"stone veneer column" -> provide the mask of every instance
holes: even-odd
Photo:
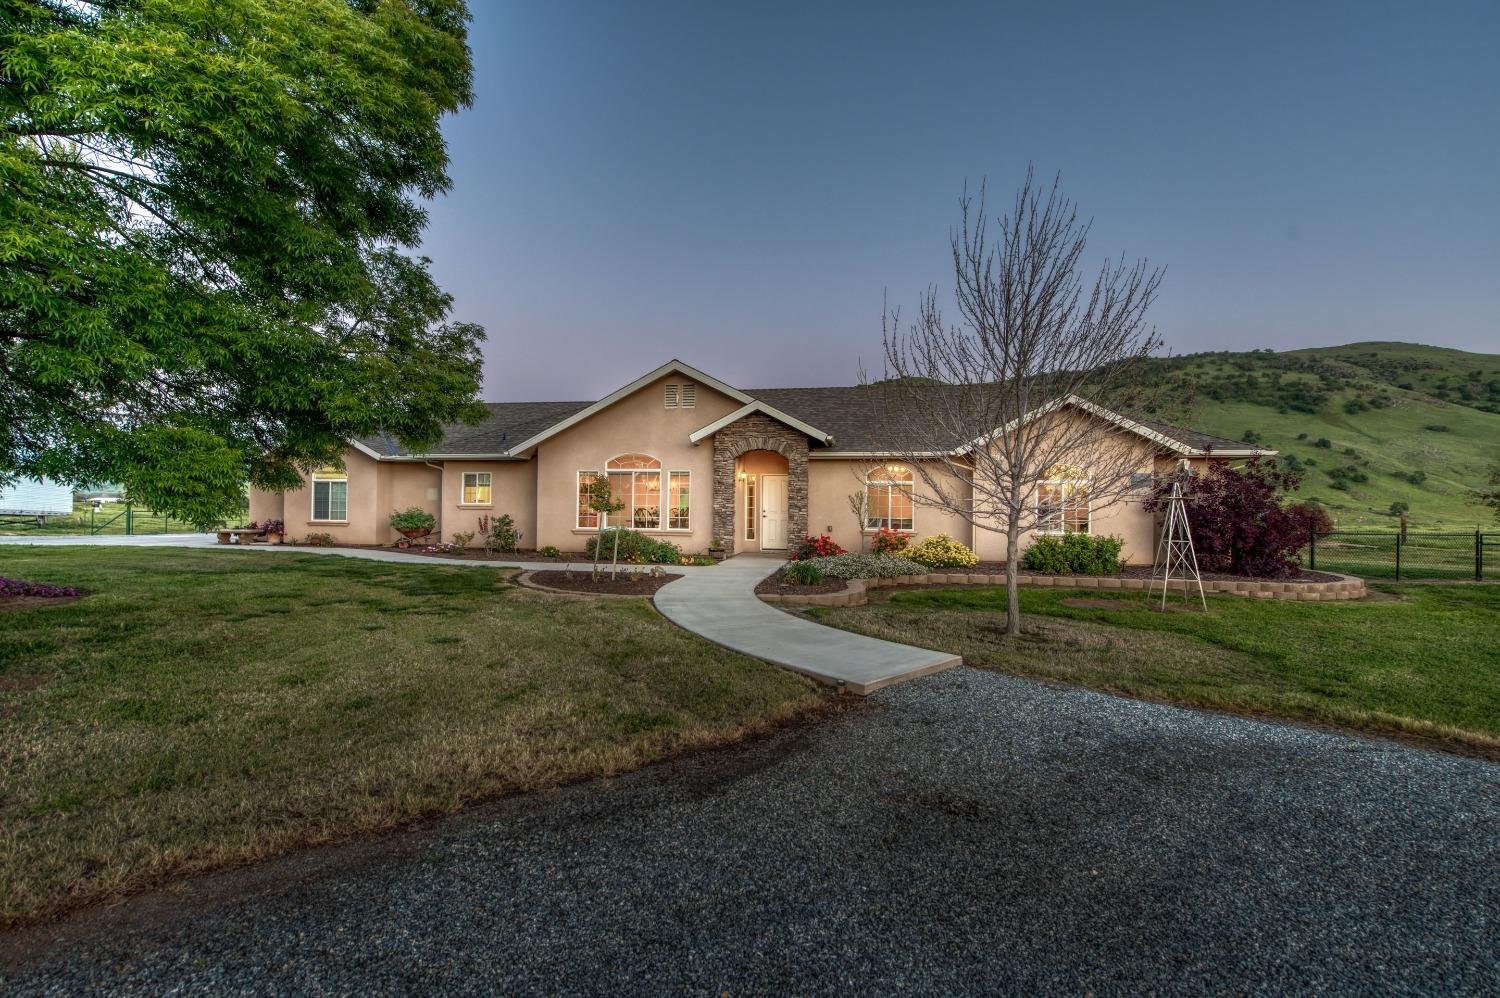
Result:
[[[788,542],[794,544],[807,533],[808,515],[808,466],[809,440],[805,435],[763,414],[752,413],[718,431],[714,436],[713,473],[713,536],[724,541],[730,554],[735,552],[737,544],[735,461],[744,453],[754,450],[767,450],[781,454],[788,460]]]

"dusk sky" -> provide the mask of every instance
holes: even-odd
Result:
[[[1095,222],[1089,257],[1144,256],[1169,268],[1154,320],[1173,352],[1328,345],[1364,339],[1398,339],[1500,353],[1500,2],[1467,3],[1111,4],[654,3],[473,0],[477,105],[448,123],[454,190],[434,205],[425,250],[463,318],[488,327],[485,399],[595,399],[675,355],[741,387],[856,383],[860,362],[879,367],[881,295],[910,306],[929,281],[951,289],[947,240],[963,185],[989,177],[992,207],[1009,200],[1029,161],[1044,175],[1061,172],[1065,190]]]

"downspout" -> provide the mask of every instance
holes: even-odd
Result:
[[[437,515],[438,525],[438,543],[442,543],[442,527],[441,523],[442,519],[443,504],[442,500],[443,478],[443,472],[446,470],[442,464],[434,464],[432,461],[423,459],[423,463],[427,466],[439,471],[439,511]]]

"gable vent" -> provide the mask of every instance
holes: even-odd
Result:
[[[696,385],[689,383],[680,386],[680,404],[682,408],[694,408],[696,401]]]
[[[664,387],[664,407],[668,409],[674,409],[679,407],[679,386],[675,384],[666,384]]]

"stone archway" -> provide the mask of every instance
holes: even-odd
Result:
[[[713,473],[713,536],[723,541],[731,554],[737,550],[735,515],[736,488],[735,471],[737,459],[749,451],[764,450],[777,453],[786,458],[788,465],[788,542],[794,544],[807,533],[808,511],[808,465],[809,441],[806,436],[761,413],[752,413],[717,431],[714,436]]]

